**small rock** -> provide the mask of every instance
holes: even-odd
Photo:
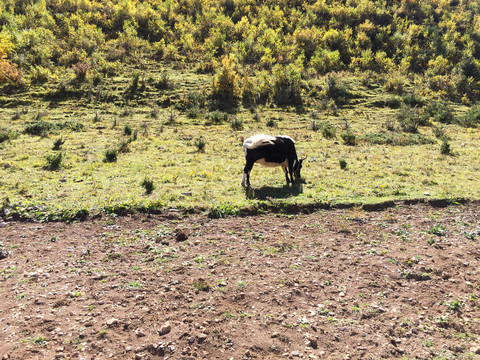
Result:
[[[171,325],[168,321],[164,323],[159,332],[160,335],[162,336],[167,334],[171,332]]]
[[[118,324],[119,320],[118,322],[118,319],[112,318],[106,321],[107,326],[111,327],[117,324]]]
[[[204,333],[200,333],[197,338],[198,338],[198,342],[201,343],[205,341],[207,339],[208,335]]]
[[[296,350],[294,351],[292,351],[291,354],[292,357],[298,357],[300,356],[300,352]]]
[[[138,329],[134,331],[136,332],[135,333],[137,337],[145,337],[146,335],[142,330]]]

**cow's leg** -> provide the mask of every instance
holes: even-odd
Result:
[[[242,186],[245,187],[245,185],[248,187],[250,187],[250,172],[253,167],[254,163],[255,162],[251,161],[247,160],[244,170],[242,182]]]
[[[287,186],[288,186],[290,181],[289,178],[288,173],[289,175],[289,170],[287,166],[282,166],[282,168],[285,174],[286,178]]]

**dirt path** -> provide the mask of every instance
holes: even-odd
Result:
[[[8,256],[0,261],[0,353],[3,359],[195,359],[276,359],[280,358],[319,359],[440,358],[444,359],[480,358],[480,290],[480,203],[438,208],[425,205],[404,206],[377,212],[364,212],[357,209],[316,212],[308,215],[268,215],[242,218],[212,219],[202,216],[185,217],[174,212],[159,216],[110,217],[73,224],[55,223],[42,224],[9,222],[0,224],[0,240]]]

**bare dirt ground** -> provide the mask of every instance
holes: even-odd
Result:
[[[312,214],[284,215],[271,214],[213,220],[203,215],[185,215],[174,212],[153,216],[105,217],[74,224],[50,223],[1,222],[0,299],[0,353],[3,359],[277,359],[378,359],[382,358],[429,359],[474,359],[480,357],[480,274],[480,206],[479,202],[441,208],[420,204],[367,212],[357,209],[320,211]]]

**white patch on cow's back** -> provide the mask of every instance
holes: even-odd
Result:
[[[265,167],[279,167],[277,166],[287,167],[288,165],[288,159],[286,159],[281,163],[269,162],[265,161],[265,158],[260,158],[262,159],[259,159],[255,162]]]
[[[269,145],[273,145],[274,143],[275,137],[273,136],[262,134],[257,134],[255,135],[250,137],[246,139],[243,143],[243,148],[246,149],[254,149],[261,146]]]

